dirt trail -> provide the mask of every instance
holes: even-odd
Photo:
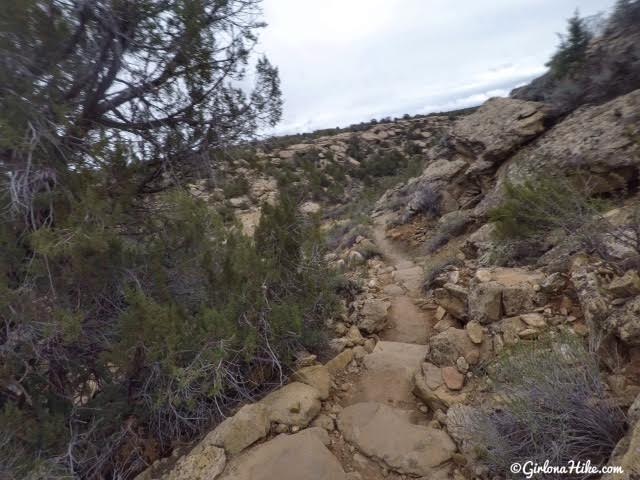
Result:
[[[424,274],[422,267],[416,264],[402,249],[387,238],[384,223],[384,218],[376,220],[372,234],[374,241],[380,250],[386,262],[397,269],[392,273],[394,280],[400,285],[405,293],[392,296],[389,314],[390,327],[381,334],[381,339],[388,341],[421,344],[426,344],[431,332],[431,328],[433,321],[433,314],[417,307],[414,300],[422,297],[422,285]]]

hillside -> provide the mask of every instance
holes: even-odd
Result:
[[[248,195],[229,200],[248,234],[259,215],[260,201],[277,196],[277,175],[290,170],[289,181],[304,185],[300,213],[320,217],[333,249],[323,258],[355,285],[342,314],[325,322],[332,333],[329,360],[310,355],[299,360],[288,384],[255,403],[245,406],[210,433],[187,456],[159,462],[138,478],[321,479],[497,478],[513,463],[529,461],[562,465],[570,459],[621,467],[625,473],[601,478],[633,478],[640,470],[637,453],[640,380],[638,365],[639,331],[635,305],[640,297],[638,270],[638,169],[640,165],[640,89],[598,100],[559,118],[552,104],[523,100],[522,90],[512,98],[495,98],[465,115],[399,120],[358,131],[318,137],[279,149],[257,149],[253,160],[242,162],[241,173],[251,180]],[[563,437],[568,431],[581,439],[575,444]],[[387,168],[385,158],[393,158],[397,168]],[[409,168],[405,158],[420,160]],[[549,478],[570,478],[559,473]]]
[[[277,71],[264,59],[258,62],[256,89],[243,97],[230,82],[245,66],[245,48],[259,24],[247,20],[253,1],[208,2],[184,12],[170,2],[152,10],[120,11],[121,5],[97,1],[112,23],[96,21],[90,10],[60,10],[51,35],[75,41],[72,25],[90,29],[79,45],[88,52],[60,60],[64,68],[35,68],[30,83],[6,67],[0,78],[11,82],[11,94],[0,95],[0,160],[7,186],[0,230],[0,318],[0,479],[229,480],[491,480],[523,478],[633,480],[640,476],[640,73],[640,1],[621,1],[600,35],[587,34],[577,16],[569,22],[578,32],[562,43],[547,74],[503,98],[491,98],[477,108],[384,120],[261,141],[252,139],[260,129],[277,122],[283,111]],[[114,96],[100,86],[119,65],[131,61],[115,45],[104,56],[115,60],[99,67],[97,46],[107,45],[119,18],[143,19],[148,14],[159,23],[140,21],[141,36],[116,35],[150,64],[167,67],[148,92],[150,70],[137,78],[139,61],[123,74],[125,90]],[[27,48],[29,18],[43,32],[41,10],[11,10],[18,20],[0,50],[5,67],[40,54]],[[232,32],[238,36],[227,52],[235,69],[202,73],[216,58],[199,40]],[[202,21],[211,6],[225,10],[222,27]],[[95,80],[85,86],[70,73],[100,67]],[[187,95],[178,95],[164,76],[189,86]],[[170,17],[177,31],[161,29]],[[113,106],[130,95],[128,108]],[[125,42],[156,37],[163,42]],[[579,461],[580,471],[565,471]]]

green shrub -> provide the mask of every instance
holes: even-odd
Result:
[[[324,253],[318,223],[300,218],[293,197],[284,192],[278,205],[266,207],[253,240],[225,227],[219,216],[199,200],[178,189],[156,196],[153,204],[113,203],[96,172],[84,176],[85,187],[78,198],[57,199],[56,224],[25,235],[19,220],[4,215],[0,227],[1,258],[0,301],[3,335],[0,340],[0,384],[14,386],[0,390],[0,441],[10,445],[6,454],[12,465],[6,477],[52,478],[62,469],[66,476],[129,478],[153,459],[148,452],[168,453],[173,444],[195,438],[233,404],[264,392],[264,381],[278,383],[299,348],[322,349],[324,338],[321,321],[338,310],[335,277],[322,263]]]
[[[239,197],[248,194],[250,190],[250,186],[248,181],[246,177],[242,176],[237,176],[232,178],[227,179],[223,184],[223,192],[226,198],[230,198]]]
[[[555,78],[563,78],[570,74],[582,65],[585,61],[588,46],[593,36],[589,30],[584,19],[580,17],[577,10],[573,17],[568,20],[568,32],[566,36],[561,36],[561,43],[556,52],[547,64]]]
[[[559,230],[569,235],[576,234],[594,221],[598,214],[603,208],[603,202],[590,198],[588,182],[577,183],[562,177],[545,177],[528,180],[520,184],[506,183],[504,187],[504,198],[501,204],[489,212],[489,220],[494,222],[497,238],[501,240],[516,239],[532,239],[543,238],[553,231]]]
[[[379,152],[369,156],[361,162],[360,176],[363,178],[371,177],[378,178],[376,177],[393,176],[408,165],[407,158],[401,153],[396,150],[387,150],[389,151]]]

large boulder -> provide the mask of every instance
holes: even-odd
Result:
[[[338,418],[338,427],[345,439],[367,455],[381,459],[390,468],[403,474],[422,476],[431,476],[451,458],[457,448],[449,436],[443,431],[419,425],[415,425],[410,422],[410,413],[378,403],[366,402],[352,405],[342,410]]]
[[[303,479],[316,480],[346,480],[346,476],[339,462],[326,447],[329,443],[329,438],[327,433],[323,428],[313,427],[293,435],[281,435],[267,442],[252,448],[231,461],[220,480],[299,480]]]
[[[388,320],[387,313],[390,307],[390,303],[388,301],[372,298],[366,300],[360,312],[360,318],[358,322],[359,329],[370,334],[378,332],[384,329],[387,325]]]
[[[267,435],[270,429],[270,423],[269,412],[265,406],[259,403],[245,405],[233,416],[228,418],[215,428],[212,432],[207,435],[207,439],[214,445],[221,447],[229,454],[236,454]]]
[[[284,424],[303,427],[309,424],[314,417],[318,414],[321,408],[320,393],[314,387],[298,382],[293,382],[267,395],[261,402],[269,410],[269,417],[272,422],[276,422]]]

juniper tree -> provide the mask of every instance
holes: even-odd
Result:
[[[577,10],[568,21],[567,35],[560,35],[561,43],[556,52],[547,64],[550,68],[554,76],[558,78],[563,78],[568,75],[585,61],[588,46],[592,38],[592,36],[586,24],[585,19],[581,18]]]

